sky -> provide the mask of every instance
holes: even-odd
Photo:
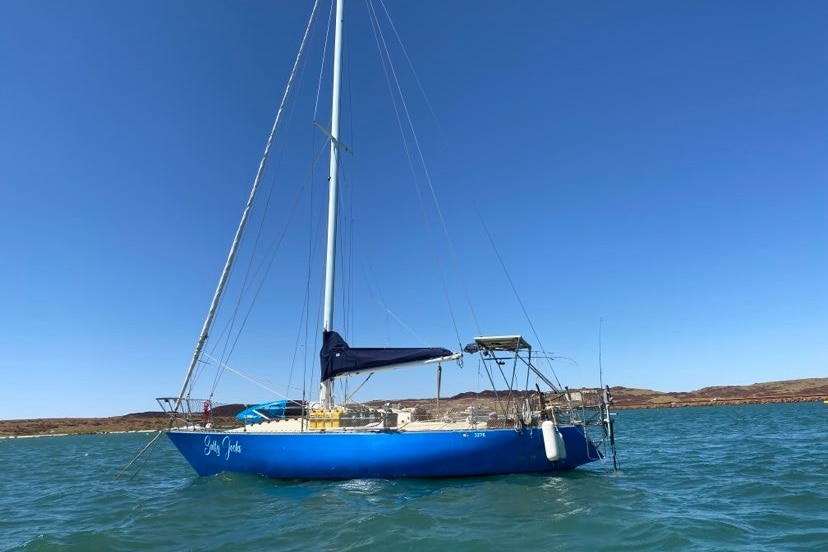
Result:
[[[454,349],[478,335],[523,334],[536,350],[554,353],[556,376],[567,386],[607,384],[671,391],[828,375],[828,4],[819,1],[427,2],[374,3],[375,12],[394,21],[382,31],[392,56],[416,139],[401,137],[364,1],[348,4],[341,141],[353,152],[343,155],[342,241],[335,326],[353,346],[443,346]],[[281,1],[63,1],[0,2],[0,339],[0,419],[64,416],[105,416],[157,409],[154,398],[178,394],[305,27],[311,3]],[[271,159],[259,203],[207,350],[248,378],[222,374],[215,400],[254,402],[317,380],[322,224],[328,162],[319,125],[330,126],[329,84],[318,85],[329,6],[324,4]],[[378,375],[363,398],[434,396],[436,375],[430,370]],[[443,370],[443,395],[491,388],[473,357]],[[249,280],[259,293],[253,307],[233,302]],[[199,385],[210,390],[214,377],[205,370]],[[265,378],[266,385],[246,390],[251,377]],[[268,271],[246,273],[247,260]]]

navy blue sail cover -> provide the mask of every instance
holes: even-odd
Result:
[[[422,361],[452,355],[452,351],[440,347],[432,348],[351,348],[336,331],[323,332],[323,344],[320,353],[320,358],[322,370],[322,381],[338,376],[350,373],[370,370],[403,363]]]

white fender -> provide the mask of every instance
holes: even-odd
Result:
[[[550,461],[557,461],[561,456],[560,452],[562,441],[559,441],[559,435],[554,422],[547,420],[542,422],[541,427],[546,457]]]

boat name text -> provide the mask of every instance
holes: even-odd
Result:
[[[216,439],[208,435],[204,440],[204,451],[205,457],[214,454],[217,456],[223,456],[225,460],[229,459],[231,453],[238,454],[242,452],[241,446],[238,440],[231,443],[229,436],[225,436],[220,442]]]

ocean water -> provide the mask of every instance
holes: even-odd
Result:
[[[0,551],[47,550],[378,550],[548,550],[828,550],[828,406],[818,403],[706,407],[618,412],[617,421],[620,473],[598,464],[558,475],[528,475],[446,480],[357,480],[341,482],[283,481],[228,474],[199,479],[164,436],[136,476],[116,479],[116,474],[152,437],[148,434],[74,436],[0,440]]]

